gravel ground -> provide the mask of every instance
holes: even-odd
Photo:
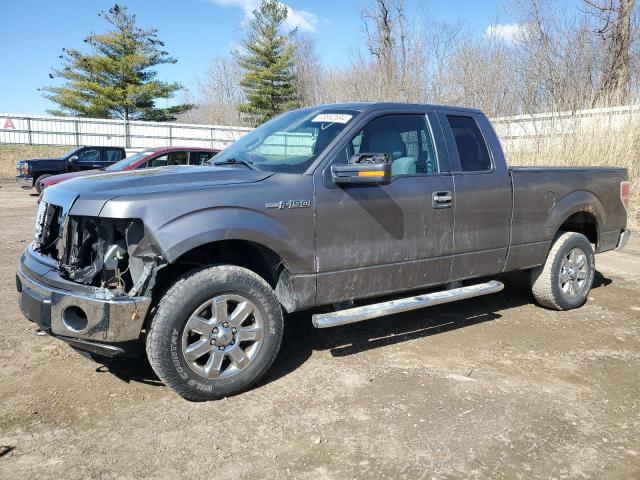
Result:
[[[16,304],[14,273],[19,256],[32,235],[35,196],[17,189],[10,181],[0,184],[0,479],[36,478],[40,479],[241,478],[286,478],[335,479],[349,478],[506,479],[592,478],[623,479],[640,478],[640,240],[634,236],[626,250],[597,256],[597,279],[586,307],[561,314],[534,306],[525,274],[503,275],[506,289],[498,295],[333,329],[315,331],[306,312],[288,318],[282,351],[266,378],[250,392],[214,403],[188,403],[160,383],[145,360],[113,360],[104,365],[85,358],[54,338],[33,336],[34,326],[23,318]]]

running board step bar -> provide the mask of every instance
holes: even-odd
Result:
[[[313,314],[312,319],[313,325],[317,328],[326,328],[353,323],[380,317],[414,310],[422,308],[476,297],[499,292],[504,289],[504,283],[497,281],[488,281],[490,282],[457,288],[374,304],[347,309],[335,312],[320,314]]]

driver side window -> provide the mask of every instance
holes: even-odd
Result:
[[[100,161],[100,151],[97,149],[89,149],[82,151],[78,157],[78,161],[85,162],[96,162]]]
[[[137,169],[150,168],[165,166],[167,165],[167,163],[168,155],[166,154],[151,159],[135,168]]]
[[[389,115],[377,118],[368,123],[350,142],[350,154],[357,155],[365,153],[386,153],[392,158],[392,176],[414,175],[438,173],[438,166],[432,137],[425,116],[417,114],[402,114],[400,115]]]

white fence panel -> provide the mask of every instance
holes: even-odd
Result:
[[[125,122],[117,120],[95,119],[0,113],[0,144],[67,145],[88,145],[121,146],[134,149],[168,146],[184,146],[225,148],[251,129],[242,127],[135,121]],[[534,146],[533,139],[541,137],[560,137],[576,132],[597,129],[610,132],[623,131],[631,122],[640,118],[640,104],[602,109],[592,109],[573,112],[547,113],[496,118],[491,120],[506,150]],[[287,151],[297,151],[301,154],[309,149],[311,140],[303,135],[297,138],[288,135],[280,139],[273,139],[272,149],[282,143]]]
[[[579,133],[599,132],[614,133],[624,132],[633,122],[640,120],[640,104],[627,106],[599,109],[591,109],[572,112],[559,112],[496,118],[492,122],[505,150],[528,149],[534,148],[536,139],[543,137],[556,138],[559,142],[563,136]]]
[[[196,125],[176,123],[135,121],[125,122],[117,120],[95,119],[0,113],[0,144],[65,145],[83,145],[120,146],[128,148],[145,148],[169,146],[183,146],[223,148],[232,143],[250,130],[249,128],[230,126],[204,125]]]

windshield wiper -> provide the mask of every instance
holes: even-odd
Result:
[[[227,158],[229,159],[219,160],[212,163],[213,166],[222,165],[233,165],[238,164],[243,165],[252,170],[257,170],[252,161],[248,160],[239,159],[233,158]]]

